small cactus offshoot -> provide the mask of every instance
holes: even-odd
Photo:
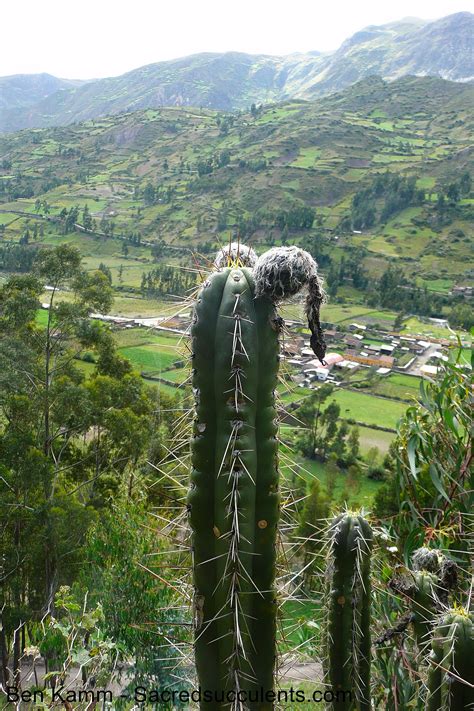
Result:
[[[325,663],[325,674],[327,683],[334,693],[335,699],[329,707],[346,711],[369,711],[371,707],[370,692],[371,646],[370,624],[371,612],[371,591],[370,574],[373,533],[369,524],[362,514],[348,512],[339,515],[331,522],[329,530],[329,547],[327,567],[328,589],[328,612],[325,633],[326,656]],[[338,691],[351,693],[337,694]]]
[[[447,611],[441,618],[432,633],[432,651],[429,658],[430,664],[428,683],[429,692],[427,706],[428,711],[465,711],[469,709],[474,709],[474,615],[463,608],[457,608]]]
[[[447,609],[450,594],[457,584],[457,565],[439,550],[423,547],[414,551],[411,557],[411,568],[405,576],[393,577],[389,584],[390,588],[410,601],[411,612],[406,622],[412,623],[416,645],[423,657],[430,644],[433,627],[440,612]]]

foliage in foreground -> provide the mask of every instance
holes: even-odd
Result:
[[[19,683],[21,665],[25,663],[24,650],[37,642],[39,623],[50,616],[60,621],[66,612],[57,606],[57,590],[74,584],[87,567],[86,538],[95,522],[104,521],[103,537],[109,529],[105,525],[112,505],[150,505],[160,499],[159,487],[147,491],[151,468],[147,463],[159,456],[161,438],[166,439],[167,421],[156,409],[156,392],[145,388],[140,377],[132,372],[130,364],[118,356],[110,330],[89,318],[90,311],[106,312],[112,303],[110,285],[104,272],[84,272],[78,251],[68,246],[40,250],[32,274],[11,277],[0,289],[0,515],[1,537],[0,639],[0,682]],[[85,349],[93,351],[98,365],[87,380],[76,359]],[[40,648],[47,673],[57,667],[55,646],[45,642]],[[45,326],[39,326],[36,320],[45,283],[48,298]],[[127,655],[136,653],[131,640],[118,639],[120,643],[128,641]],[[67,302],[62,295],[66,289],[70,293]],[[165,411],[167,398],[160,398]],[[142,580],[149,575],[141,570]]]
[[[151,685],[168,684],[169,658],[184,643],[181,633],[189,622],[173,609],[177,603],[165,569],[164,575],[151,573],[147,560],[161,549],[147,515],[151,505],[160,505],[165,494],[158,485],[150,489],[151,466],[170,434],[165,414],[156,412],[153,391],[145,392],[140,381],[116,353],[109,333],[88,320],[89,308],[106,310],[109,296],[105,275],[82,273],[75,251],[62,248],[41,255],[35,276],[12,277],[2,289],[0,313],[0,416],[2,561],[1,630],[2,680],[16,681],[24,650],[36,665],[40,655],[47,665],[46,682],[50,688],[72,664],[81,666],[85,682],[92,676],[105,684],[117,659],[133,681]],[[391,457],[391,476],[376,500],[375,512],[383,532],[374,545],[374,630],[377,634],[373,660],[372,695],[379,707],[418,709],[436,701],[437,688],[446,700],[459,669],[455,654],[449,671],[437,667],[448,630],[468,629],[467,600],[472,498],[470,371],[455,360],[445,365],[437,382],[422,385],[419,403],[406,410]],[[320,555],[319,531],[306,526],[298,535],[310,539],[303,555],[294,557],[295,573]],[[307,517],[325,518],[329,503],[317,488],[304,504]],[[74,357],[87,347],[97,355],[97,369],[88,381],[78,369]],[[51,286],[47,324],[42,330],[34,322],[44,279]],[[65,286],[75,292],[72,305],[59,299]],[[68,589],[79,579],[79,585],[92,591],[86,605],[78,586]],[[304,582],[306,590],[315,582],[314,570]],[[325,437],[332,423],[326,422]],[[417,553],[428,548],[429,555]]]
[[[455,356],[442,369],[436,381],[421,384],[419,402],[408,409],[401,421],[393,449],[396,459],[391,477],[376,496],[375,510],[384,528],[389,544],[380,559],[379,581],[375,598],[376,615],[382,622],[376,646],[376,700],[392,707],[422,709],[427,703],[428,655],[430,644],[436,644],[435,626],[451,608],[468,611],[470,603],[470,579],[473,534],[472,519],[473,490],[472,445],[471,368]]]

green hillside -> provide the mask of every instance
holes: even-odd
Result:
[[[469,190],[439,204],[438,196],[473,166],[471,148],[473,87],[430,78],[405,78],[389,84],[373,77],[335,95],[312,102],[293,101],[269,106],[251,113],[228,114],[202,109],[169,108],[110,117],[67,127],[26,131],[0,138],[0,234],[3,245],[22,241],[31,244],[55,243],[66,240],[79,245],[91,268],[105,260],[122,285],[139,287],[143,272],[150,269],[154,258],[168,263],[189,255],[188,248],[203,254],[237,232],[252,243],[299,242],[315,253],[324,269],[354,248],[370,276],[379,276],[391,261],[417,282],[446,294],[453,284],[469,282],[470,226],[473,208]],[[388,172],[392,179],[417,180],[413,199],[393,204],[390,183],[379,196],[373,182]],[[91,234],[84,234],[77,225],[85,225]],[[160,252],[162,241],[172,249]]]

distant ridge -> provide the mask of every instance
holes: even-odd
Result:
[[[17,76],[0,78],[0,131],[9,132],[24,128],[65,125],[106,115],[162,106],[200,106],[230,111],[247,108],[253,103],[268,103],[292,98],[311,99],[341,90],[370,75],[376,75],[390,81],[407,75],[432,76],[459,82],[471,82],[474,78],[473,42],[474,32],[474,14],[461,12],[431,22],[413,18],[406,18],[380,26],[368,26],[344,41],[339,49],[330,53],[311,52],[280,57],[233,52],[221,53],[204,53],[144,66],[117,77],[81,82],[58,79],[47,74]]]

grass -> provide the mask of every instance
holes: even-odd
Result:
[[[373,338],[365,338],[362,342],[364,346],[368,345],[372,345],[377,346],[383,345],[384,341]]]
[[[418,284],[422,287],[426,286],[430,291],[438,292],[443,294],[447,294],[451,291],[453,284],[453,280],[449,278],[444,279],[438,278],[440,279],[420,279]]]
[[[149,247],[128,245],[129,252],[127,256],[123,256],[122,249],[123,241],[114,239],[103,239],[83,234],[74,233],[63,235],[53,232],[47,232],[42,240],[46,245],[54,246],[64,243],[77,247],[81,252],[83,259],[83,265],[85,269],[90,271],[98,269],[101,263],[106,263],[111,272],[113,286],[120,288],[130,287],[139,288],[143,273],[148,271],[154,267]],[[25,223],[19,233],[25,229]]]
[[[277,390],[279,395],[279,398],[283,404],[284,407],[291,403],[297,402],[305,398],[308,394],[308,390],[305,388],[296,387],[291,384],[285,383],[286,384],[279,383]]]
[[[165,380],[175,384],[180,385],[188,381],[190,377],[190,373],[189,369],[185,368],[176,368],[169,370],[165,371],[162,376]]]
[[[75,359],[74,361],[74,365],[78,370],[82,372],[86,379],[91,377],[94,372],[96,367],[94,363],[86,362],[81,360]]]
[[[313,167],[321,155],[321,150],[316,147],[305,147],[299,149],[299,153],[297,158],[293,161],[291,165],[297,167],[302,168],[306,168]]]
[[[308,621],[315,622],[321,620],[321,605],[319,601],[302,598],[287,600],[282,604],[280,612],[282,636],[281,653],[290,652],[299,646],[301,656],[310,650],[306,649],[300,647],[302,639],[298,625],[306,627]],[[315,636],[315,641],[320,639],[320,634],[313,628],[309,627],[306,629],[311,630],[311,636]]]
[[[151,318],[161,316],[172,317],[183,310],[183,302],[177,302],[170,300],[147,298],[143,298],[139,295],[119,293],[115,292],[113,305],[109,313],[113,316],[123,316],[131,319],[136,318]],[[71,293],[65,291],[58,293],[57,299],[66,302],[71,301],[73,297]],[[39,297],[42,302],[47,301],[49,292],[45,292]]]
[[[151,378],[143,377],[142,375],[144,384],[148,387],[152,387],[158,389],[160,393],[167,395],[169,397],[177,397],[182,392],[175,387],[162,382],[150,377]],[[85,376],[87,378],[91,377],[95,372],[96,368],[95,364],[79,360],[74,360],[75,367],[82,372]],[[131,361],[136,367],[137,363],[132,360]],[[174,372],[173,370],[168,372]],[[167,378],[167,372],[165,376]]]
[[[334,324],[347,324],[352,322],[371,323],[381,321],[392,323],[396,317],[396,313],[388,311],[375,310],[372,308],[357,304],[335,304],[329,303],[322,306],[321,316],[322,320]]]
[[[348,490],[347,485],[347,474],[342,470],[336,477],[333,496],[333,504],[336,509],[345,503],[354,506],[359,506],[370,507],[374,497],[380,487],[381,483],[369,479],[362,473],[360,477],[358,490]],[[292,458],[295,462],[293,470],[282,468],[282,472],[288,485],[296,488],[302,480],[308,483],[315,477],[319,480],[325,490],[328,484],[328,472],[326,464],[315,460],[305,459],[297,456]]]
[[[47,325],[48,315],[48,310],[44,309],[41,309],[36,312],[36,321],[37,325],[44,327]]]
[[[143,378],[144,382],[148,387],[152,387],[157,388],[159,392],[169,397],[173,398],[179,396],[180,391],[173,387],[161,382],[155,380],[151,378],[147,378]]]
[[[4,214],[0,213],[0,225],[8,225],[19,218],[16,214],[8,213]]]
[[[119,353],[124,357],[128,358],[133,365],[137,370],[156,373],[160,373],[170,368],[175,361],[178,360],[174,347],[166,350],[160,345],[150,344],[152,345],[126,347],[119,349]]]
[[[370,449],[377,448],[382,455],[388,451],[390,445],[394,438],[394,433],[386,432],[368,427],[364,426],[359,426],[360,448],[361,454],[365,456]]]
[[[390,374],[390,375],[379,380],[372,389],[372,392],[379,395],[383,395],[387,397],[396,397],[406,399],[416,398],[419,392],[420,378],[402,374]]]
[[[115,339],[118,346],[122,348],[143,345],[151,345],[149,344],[161,345],[166,350],[174,349],[177,359],[180,354],[180,346],[181,338],[171,333],[162,332],[142,327],[123,329],[115,331]]]
[[[111,311],[111,315],[117,315],[140,318],[145,318],[166,315],[171,317],[182,308],[182,300],[168,300],[153,298],[143,298],[137,295],[127,294],[116,294]]]
[[[415,334],[417,335],[450,340],[456,343],[456,336],[453,331],[447,328],[428,321],[424,322],[417,317],[410,317],[404,324],[402,331],[401,330],[402,335],[410,335]],[[470,340],[469,334],[460,332],[461,336]]]
[[[379,425],[383,423],[384,426],[395,429],[398,419],[404,414],[407,404],[385,398],[378,398],[368,394],[339,389],[330,397],[341,407],[340,417],[347,419],[353,419],[368,425]]]

